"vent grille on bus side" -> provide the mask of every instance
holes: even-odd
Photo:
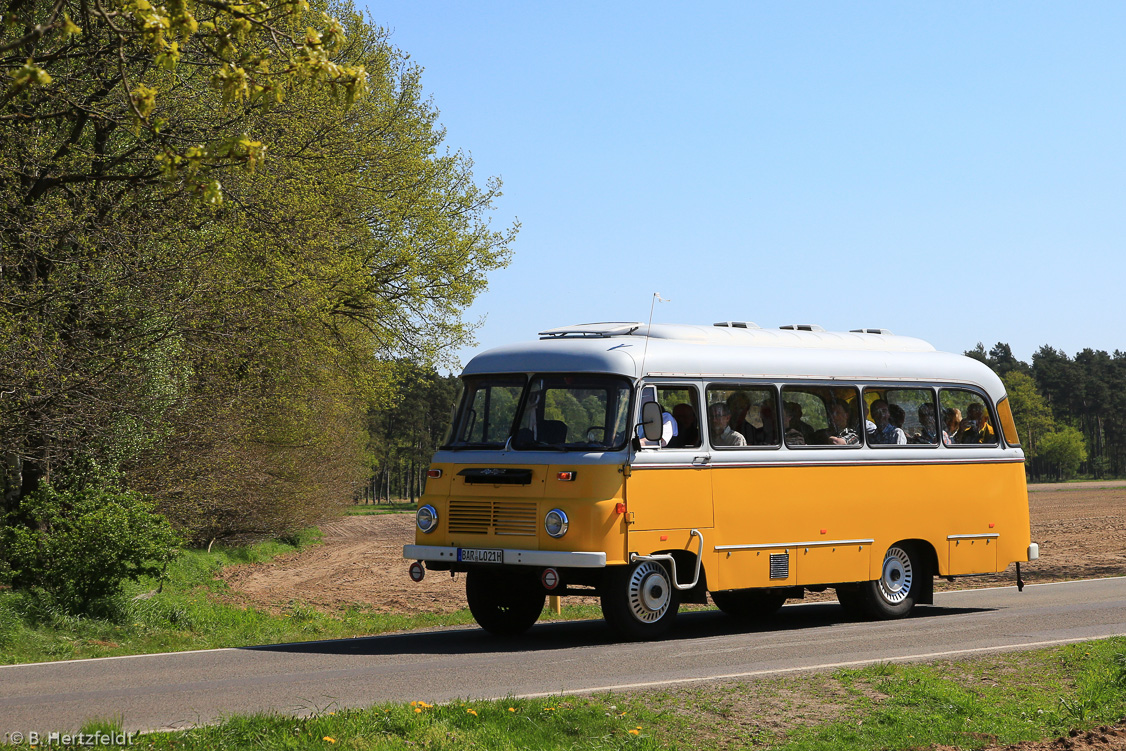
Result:
[[[789,578],[789,554],[770,554],[770,579],[785,579]]]
[[[532,502],[471,499],[451,501],[449,512],[449,529],[451,533],[514,535],[535,536],[537,519],[536,503]]]

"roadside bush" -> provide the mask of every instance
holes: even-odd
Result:
[[[165,517],[156,512],[154,503],[144,495],[116,487],[112,482],[102,480],[61,488],[43,482],[35,492],[23,498],[0,530],[0,556],[13,589],[42,589],[65,611],[75,614],[91,613],[93,607],[105,604],[119,593],[124,582],[144,576],[157,576],[178,551],[180,540]]]

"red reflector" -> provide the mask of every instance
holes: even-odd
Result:
[[[827,534],[827,529],[821,529],[819,533],[823,535]]]
[[[418,582],[422,581],[425,575],[425,569],[422,563],[418,561],[411,563],[409,569],[409,576],[414,582]]]
[[[442,469],[429,469],[427,472],[427,477],[436,479],[442,476]]]
[[[573,471],[560,471],[557,476],[558,480],[563,481],[574,481],[576,473]]]
[[[660,537],[660,541],[667,541],[668,539],[668,535],[661,535]]]
[[[620,502],[615,505],[615,512],[620,515],[626,513],[626,504]]]
[[[991,528],[991,529],[995,527],[995,524],[993,523],[989,523],[989,528]]]
[[[553,568],[545,568],[541,575],[541,582],[544,588],[548,590],[553,590],[559,585],[559,575],[557,570]]]

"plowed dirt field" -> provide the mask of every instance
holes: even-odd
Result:
[[[402,558],[402,546],[414,538],[413,514],[400,513],[368,516],[350,516],[323,526],[324,544],[296,554],[281,557],[269,563],[232,567],[221,574],[230,587],[231,600],[268,609],[280,608],[295,600],[331,611],[359,604],[384,612],[449,612],[466,607],[463,579],[435,572],[416,585],[407,577],[408,562]],[[1021,567],[1026,583],[1126,575],[1126,482],[1033,486],[1029,491],[1032,539],[1040,544],[1041,559]],[[936,590],[1015,584],[1013,567],[1001,574],[936,582]],[[833,598],[831,591],[809,599]]]

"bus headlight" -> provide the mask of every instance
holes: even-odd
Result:
[[[424,533],[432,532],[438,526],[438,514],[435,508],[430,505],[423,505],[416,513],[416,522],[419,529]]]
[[[553,509],[545,515],[545,530],[552,538],[560,538],[567,532],[569,521],[567,516],[561,509]]]

